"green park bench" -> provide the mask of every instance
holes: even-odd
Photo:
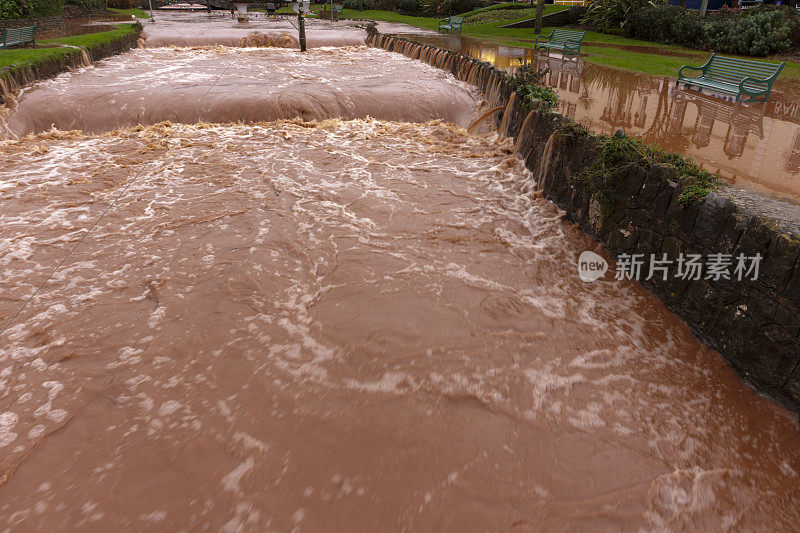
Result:
[[[438,24],[438,31],[456,31],[459,33],[461,33],[464,17],[451,16],[446,19],[441,19]]]
[[[559,50],[564,54],[580,54],[580,48],[586,32],[584,31],[570,30],[559,28],[553,28],[550,34],[546,37],[538,36],[535,41],[535,49],[542,50]]]
[[[2,42],[1,48],[5,49],[14,46],[29,43],[35,44],[35,35],[36,25],[18,28],[7,28],[3,29]]]
[[[723,57],[712,54],[709,60],[702,67],[683,66],[679,69],[676,87],[682,82],[687,87],[705,88],[737,96],[736,102],[740,101],[743,95],[750,97],[745,101],[752,102],[761,97],[764,102],[768,101],[773,83],[786,63],[774,64],[734,58]],[[686,69],[701,72],[700,76],[693,78],[686,77],[682,74]]]

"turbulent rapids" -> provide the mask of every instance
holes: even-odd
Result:
[[[540,196],[510,140],[491,132],[468,133],[466,127],[488,102],[470,85],[403,55],[367,48],[320,49],[306,54],[279,49],[151,49],[140,50],[34,86],[19,97],[8,124],[19,139],[6,140],[0,149],[0,318],[4,324],[99,219],[88,235],[0,338],[0,529],[306,530],[311,531],[562,529],[767,529],[794,530],[799,519],[800,434],[791,415],[744,385],[718,354],[699,343],[686,325],[634,282],[582,283],[575,273],[575,259],[584,249],[602,251]]]
[[[152,124],[166,120],[186,122],[205,121],[216,122],[263,121],[297,117],[321,120],[332,117],[353,118],[372,118],[418,122],[440,118],[465,127],[476,114],[478,98],[476,90],[445,75],[442,70],[386,51],[363,47],[314,49],[302,55],[293,50],[252,48],[243,50],[220,47],[209,49],[143,49],[110,59],[76,73],[39,83],[34,89],[23,93],[7,121],[11,135],[22,135],[56,128],[100,132],[138,124]],[[326,66],[320,77],[320,65]]]

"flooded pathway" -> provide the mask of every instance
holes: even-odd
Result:
[[[730,96],[702,94],[695,90],[675,89],[675,79],[655,77],[597,65],[576,58],[564,59],[558,54],[545,54],[529,49],[505,46],[473,38],[439,34],[399,24],[380,24],[379,30],[462,53],[489,62],[499,68],[512,73],[522,61],[550,71],[543,80],[559,94],[559,112],[583,124],[598,133],[612,134],[619,130],[671,151],[692,158],[708,170],[718,173],[735,186],[800,204],[800,82],[783,76],[778,80],[767,104],[736,104]],[[687,57],[686,64],[695,64],[696,59]]]
[[[138,51],[39,85],[21,96],[17,114],[33,101],[75,100],[63,115],[93,133],[46,131],[0,145],[0,320],[5,323],[94,224],[92,231],[0,338],[0,529],[175,530],[253,531],[496,530],[636,530],[728,529],[793,531],[800,520],[800,430],[791,414],[744,385],[718,354],[704,346],[653,295],[634,282],[581,283],[574,269],[578,253],[600,248],[534,192],[530,174],[512,154],[511,142],[492,133],[466,134],[462,116],[433,94],[460,95],[471,114],[479,104],[471,88],[402,56],[366,49],[323,50],[301,58],[283,49]],[[309,88],[308,95],[356,94],[354,106],[369,106],[369,88],[402,87],[384,101],[407,115],[367,119],[356,113],[298,119],[236,124],[213,101],[231,99],[231,110],[253,95],[253,110],[286,94],[270,87]],[[202,110],[184,124],[125,125],[180,90]],[[110,95],[115,86],[131,111],[100,114],[80,95]],[[234,55],[244,64],[210,79]],[[134,103],[137,83],[151,100]],[[388,79],[370,78],[364,61]]]

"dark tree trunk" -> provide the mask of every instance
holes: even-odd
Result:
[[[537,0],[535,26],[534,30],[536,34],[540,34],[542,30],[542,22],[544,7],[544,0]]]

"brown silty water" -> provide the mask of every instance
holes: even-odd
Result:
[[[398,91],[386,104],[409,111],[395,121],[372,119],[287,120],[244,124],[159,124],[124,128],[113,113],[103,134],[51,130],[2,143],[0,154],[0,319],[9,319],[97,220],[91,232],[4,333],[0,345],[0,525],[15,530],[370,530],[679,530],[683,529],[794,530],[799,519],[800,432],[792,415],[743,384],[718,354],[696,341],[688,327],[639,284],[627,281],[580,282],[575,261],[581,250],[603,251],[536,193],[532,177],[513,152],[512,142],[492,132],[470,133],[450,121],[417,119],[421,93]],[[437,78],[425,64],[379,50],[345,50],[313,56],[318,68],[271,48],[257,52],[283,58],[303,78],[332,88],[349,83],[325,63],[365,54],[376,70],[406,67],[447,93],[471,95],[471,119],[478,115],[476,91],[455,78]],[[169,66],[161,54],[174,54],[174,91],[204,83],[213,99],[213,81],[196,79],[205,68],[220,72],[206,51],[148,50],[154,65]],[[110,87],[128,87],[125,70],[104,62],[53,82],[70,99],[103,71]],[[262,86],[282,83],[287,73],[267,68],[251,74]],[[132,76],[142,76],[140,51],[113,61],[130,61]],[[38,92],[56,90],[46,82],[21,95],[19,109]],[[240,53],[244,64],[255,64],[251,50],[223,51],[223,58]],[[182,64],[190,55],[208,63]]]
[[[549,69],[543,81],[559,95],[558,111],[597,132],[609,134],[621,130],[646,142],[691,158],[710,171],[718,173],[734,186],[800,204],[800,83],[784,75],[778,78],[769,101],[765,104],[736,104],[729,95],[702,93],[675,87],[675,79],[648,76],[590,63],[578,58],[563,59],[558,53],[548,54],[455,35],[444,35],[396,24],[381,24],[378,29],[425,43],[457,51],[466,56],[480,59],[511,73],[523,62],[533,64],[538,69]],[[697,64],[698,58],[686,57],[686,64]]]

